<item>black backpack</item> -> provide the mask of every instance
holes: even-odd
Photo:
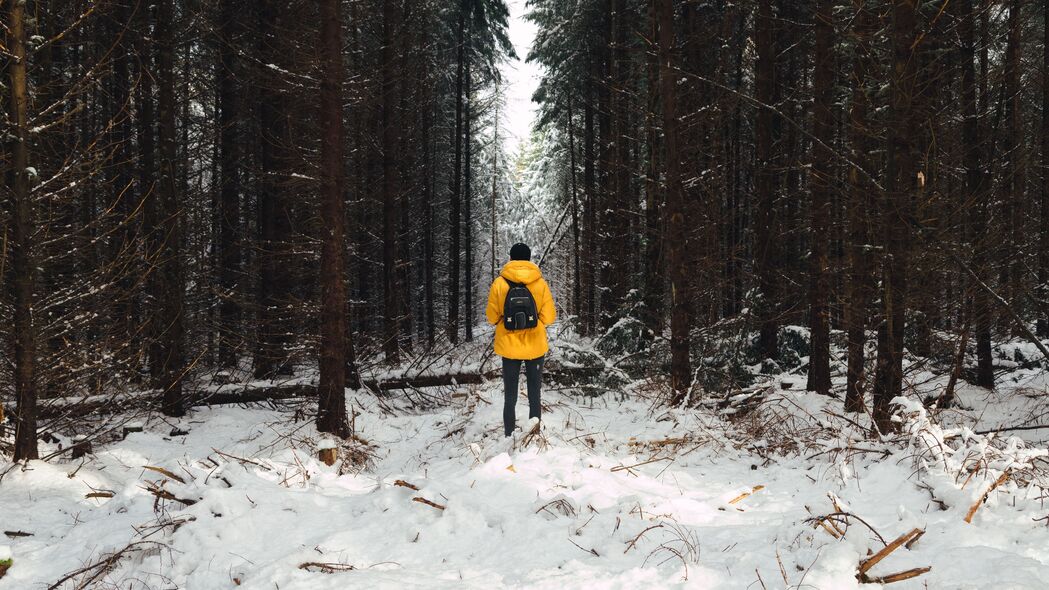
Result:
[[[525,284],[510,281],[502,277],[510,286],[504,304],[504,326],[508,331],[522,330],[536,327],[538,323],[538,315],[535,301],[531,293]]]

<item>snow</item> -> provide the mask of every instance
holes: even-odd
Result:
[[[1049,528],[1034,519],[1046,516],[1035,467],[1047,452],[1016,437],[977,436],[959,411],[943,426],[912,398],[899,398],[902,433],[894,440],[870,441],[832,415],[839,401],[796,390],[776,390],[761,408],[730,422],[709,411],[664,410],[636,392],[629,397],[583,397],[547,391],[542,440],[501,453],[501,391],[491,383],[426,412],[385,411],[371,395],[353,396],[358,455],[370,458],[366,465],[338,462],[330,468],[314,459],[327,440],[287,410],[222,407],[197,409],[182,423],[191,431],[186,437],[167,437],[170,425],[160,419],[147,422],[143,432],[100,445],[88,460],[2,466],[0,530],[32,532],[9,542],[15,565],[0,582],[0,590],[44,587],[71,572],[138,542],[103,579],[119,587],[178,588],[398,588],[414,585],[441,588],[740,588],[771,587],[859,588],[856,565],[882,542],[856,518],[849,519],[845,536],[838,540],[812,519],[843,509],[861,518],[888,541],[917,527],[927,532],[909,549],[898,549],[869,572],[875,576],[931,565],[931,572],[891,588],[1043,588],[1049,585]],[[961,387],[963,405],[979,409],[981,424],[1002,420],[980,389]],[[969,508],[1005,470],[1018,474],[995,489],[969,525],[963,519]],[[145,489],[150,482],[193,504],[157,499]],[[182,484],[145,466],[161,467],[186,480]],[[352,571],[321,572],[332,564],[353,565]],[[416,496],[446,507],[442,510],[414,500]],[[418,487],[418,492],[395,484],[398,479]],[[109,491],[112,498],[85,495]]]
[[[1049,429],[982,433],[1004,427],[1047,423],[1049,377],[1032,350],[1017,342],[996,346],[996,355],[1021,366],[1001,375],[995,392],[958,382],[954,409],[930,411],[917,400],[937,397],[948,381],[928,363],[913,363],[905,381],[906,396],[895,400],[897,433],[873,439],[866,416],[842,415],[840,399],[804,392],[804,376],[788,373],[766,375],[753,387],[696,409],[666,409],[649,381],[598,387],[599,396],[548,383],[541,430],[529,437],[525,395],[518,397],[520,431],[509,441],[502,436],[501,383],[461,384],[430,401],[413,392],[348,393],[356,436],[338,443],[313,428],[314,406],[298,400],[272,408],[223,406],[196,408],[176,424],[187,436],[171,436],[173,423],[157,417],[139,423],[144,431],[95,441],[88,457],[16,465],[0,454],[0,531],[32,533],[2,539],[15,564],[0,581],[0,590],[41,588],[123,550],[113,569],[100,573],[102,588],[255,589],[432,588],[879,588],[856,579],[860,561],[915,528],[926,532],[908,548],[900,547],[866,573],[871,578],[929,566],[931,571],[889,588],[1049,588],[1049,508],[1043,503],[1049,483]],[[497,365],[480,347],[459,346],[455,354],[368,374],[371,379],[488,370]],[[567,365],[584,353],[602,360],[593,343],[558,332],[550,362]],[[319,461],[317,450],[339,446],[339,459],[330,467]],[[317,377],[307,371],[280,384],[310,384]],[[73,588],[98,569],[71,578],[62,588]],[[223,383],[213,391],[237,391],[247,384]],[[190,502],[157,498],[154,492]],[[45,456],[60,442],[40,449]]]

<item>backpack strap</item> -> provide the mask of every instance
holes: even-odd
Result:
[[[527,286],[523,283],[519,283],[511,281],[500,275],[500,279],[501,277],[511,288],[516,287],[525,287]]]

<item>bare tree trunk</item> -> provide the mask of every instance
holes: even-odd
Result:
[[[566,94],[567,112],[567,129],[569,141],[569,174],[571,189],[571,194],[573,245],[573,271],[574,275],[573,288],[572,308],[577,317],[581,316],[580,236],[579,219],[578,194],[576,180],[575,126],[574,126],[571,90]],[[493,190],[495,185],[493,179]]]
[[[691,386],[689,297],[685,286],[688,281],[688,269],[684,258],[688,249],[680,168],[680,154],[678,146],[678,124],[676,110],[676,77],[672,60],[675,35],[672,0],[653,0],[659,23],[659,44],[660,86],[666,154],[667,194],[666,202],[667,256],[667,266],[671,291],[671,386],[673,393],[672,404],[685,402]]]
[[[401,286],[398,281],[397,258],[397,205],[399,194],[398,172],[394,160],[397,155],[399,121],[394,111],[398,86],[395,60],[394,29],[400,22],[398,0],[384,0],[383,5],[381,76],[382,80],[382,117],[383,233],[384,330],[383,345],[386,363],[396,364],[400,361],[399,328]]]
[[[886,432],[891,429],[890,401],[902,393],[902,377],[908,260],[912,203],[925,184],[919,154],[915,154],[916,138],[922,127],[915,106],[921,47],[918,37],[916,0],[899,0],[893,3],[891,32],[892,64],[889,94],[890,102],[888,125],[887,183],[882,220],[886,255],[882,290],[883,322],[879,329],[878,353],[873,395],[873,419],[878,431]]]
[[[320,216],[323,226],[320,272],[321,307],[319,320],[321,333],[318,396],[319,402],[317,422],[318,431],[345,438],[349,433],[345,404],[346,366],[346,345],[351,342],[346,333],[346,289],[344,273],[345,231],[343,156],[342,84],[343,76],[342,47],[342,28],[340,0],[323,0],[320,4],[320,51],[322,76],[320,97],[322,201]]]
[[[468,5],[469,0],[460,0],[456,39],[457,47],[455,93],[456,109],[453,141],[454,145],[454,163],[451,182],[452,187],[449,210],[449,228],[450,232],[448,313],[447,336],[452,344],[458,344],[460,315],[460,260],[461,246],[460,241],[461,219],[461,190],[463,158],[462,153],[463,121],[463,92],[465,57],[465,33]]]
[[[875,209],[874,189],[855,167],[850,167],[848,176],[850,189],[848,204],[848,262],[849,268],[847,281],[845,319],[847,335],[848,361],[845,407],[846,412],[862,412],[865,375],[864,352],[872,286],[872,273],[869,223]],[[871,81],[869,74],[873,64],[871,42],[877,27],[877,23],[865,0],[853,0],[856,13],[853,24],[856,51],[853,60],[852,93],[849,127],[849,140],[852,160],[866,170],[870,169],[868,152],[870,143],[869,117],[870,103],[867,86]]]
[[[14,461],[38,459],[37,430],[37,398],[35,366],[36,342],[36,328],[33,316],[36,266],[33,255],[34,211],[30,189],[31,179],[28,116],[29,91],[27,77],[27,40],[25,28],[25,2],[13,1],[10,5],[7,22],[7,42],[11,60],[7,67],[10,85],[10,131],[14,136],[11,141],[11,169],[7,174],[11,203],[11,244],[13,305],[14,309],[13,338],[14,385],[17,404],[14,414],[15,428]]]
[[[475,322],[473,267],[473,233],[472,204],[473,199],[472,182],[473,161],[472,156],[472,97],[471,93],[472,81],[472,46],[468,40],[466,49],[465,84],[464,130],[465,134],[464,143],[465,162],[464,179],[465,186],[464,195],[464,240],[465,258],[464,279],[465,301],[465,339],[468,343],[473,340],[473,326]]]
[[[1007,193],[1000,201],[1007,211],[1008,227],[1002,255],[1006,275],[1005,286],[1005,299],[1018,302],[1021,290],[1021,275],[1023,271],[1023,233],[1025,181],[1022,106],[1023,102],[1020,84],[1020,58],[1022,41],[1021,30],[1024,0],[1012,0],[1009,7],[1008,36],[1005,58],[1004,86],[1007,147],[1003,187]]]
[[[582,262],[582,289],[584,300],[583,325],[582,334],[587,335],[592,334],[595,326],[596,296],[594,292],[594,268],[596,252],[596,213],[594,143],[594,109],[591,103],[592,94],[588,94],[584,107],[584,135],[583,139],[584,163],[584,213],[583,230],[584,258]]]
[[[256,290],[258,313],[254,373],[262,379],[293,372],[288,357],[290,327],[287,315],[291,282],[290,242],[292,209],[283,185],[287,172],[290,137],[288,100],[279,69],[271,68],[269,64],[281,65],[286,62],[279,39],[279,20],[282,16],[278,0],[259,0],[259,35],[261,62],[256,66],[260,81],[258,108],[261,140],[260,166],[261,176],[257,199],[258,266],[259,274]]]
[[[235,70],[240,12],[239,0],[221,0],[219,22],[218,108],[220,166],[219,207],[219,241],[218,245],[220,302],[219,307],[219,364],[225,367],[236,367],[240,348],[240,309],[237,288],[240,271],[240,140],[238,129],[240,117],[239,87]]]
[[[176,141],[176,114],[174,56],[174,0],[163,0],[159,3],[155,33],[159,49],[157,65],[160,173],[156,198],[160,208],[160,247],[158,268],[159,282],[155,300],[160,305],[161,373],[161,380],[158,384],[163,393],[162,410],[168,416],[182,416],[185,412],[182,388],[185,366],[183,347],[184,329],[184,290],[181,248],[181,208],[176,186],[177,146]]]
[[[665,274],[663,266],[663,225],[662,220],[664,199],[660,184],[660,151],[658,125],[659,102],[661,97],[657,91],[659,80],[659,52],[649,52],[647,63],[647,82],[650,88],[646,118],[646,138],[648,161],[648,166],[645,190],[646,201],[645,222],[645,323],[655,338],[663,334],[664,317],[663,312]],[[651,15],[652,39],[658,39],[658,21],[654,2],[651,7]]]
[[[435,278],[434,267],[434,234],[433,230],[434,218],[433,195],[433,149],[431,135],[433,112],[432,86],[429,82],[431,78],[428,67],[424,65],[424,79],[422,117],[423,171],[423,212],[425,216],[423,238],[424,290],[424,320],[427,350],[433,350],[436,336],[435,300],[434,285]],[[428,46],[430,42],[429,30],[425,29],[423,35],[423,46]]]
[[[755,18],[755,40],[757,55],[755,70],[755,92],[758,103],[755,126],[755,148],[756,156],[755,189],[757,204],[755,233],[757,241],[755,249],[757,271],[761,298],[758,315],[760,323],[759,354],[764,359],[778,359],[778,326],[779,322],[777,304],[779,296],[776,275],[776,266],[779,235],[774,211],[776,178],[773,149],[773,114],[769,107],[775,103],[775,46],[773,38],[773,25],[772,0],[759,0],[758,12]]]
[[[1038,267],[1036,296],[1038,300],[1036,334],[1042,338],[1049,338],[1049,3],[1043,7],[1043,54],[1042,75],[1041,164],[1042,168],[1040,210],[1040,222],[1038,236]]]
[[[961,95],[963,106],[963,119],[962,136],[964,147],[963,161],[966,172],[966,191],[969,204],[965,219],[972,239],[973,268],[979,279],[986,282],[988,240],[986,236],[986,222],[988,191],[980,124],[981,110],[977,100],[975,65],[976,55],[975,39],[976,17],[971,0],[959,0],[959,31],[963,53],[961,57],[962,72]],[[991,355],[991,305],[987,294],[970,280],[972,303],[969,313],[973,318],[978,362],[977,373],[977,385],[988,388],[994,388],[993,366]]]
[[[830,147],[833,142],[834,126],[833,101],[834,65],[834,44],[833,18],[830,0],[817,0],[815,16],[814,95],[814,139],[811,184],[811,266],[809,301],[811,342],[808,375],[808,389],[827,396],[831,386],[829,340],[829,254],[832,169],[833,154]]]

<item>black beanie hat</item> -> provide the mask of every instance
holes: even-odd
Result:
[[[531,250],[526,244],[518,243],[511,247],[510,252],[510,260],[522,260],[527,261],[531,259]]]

